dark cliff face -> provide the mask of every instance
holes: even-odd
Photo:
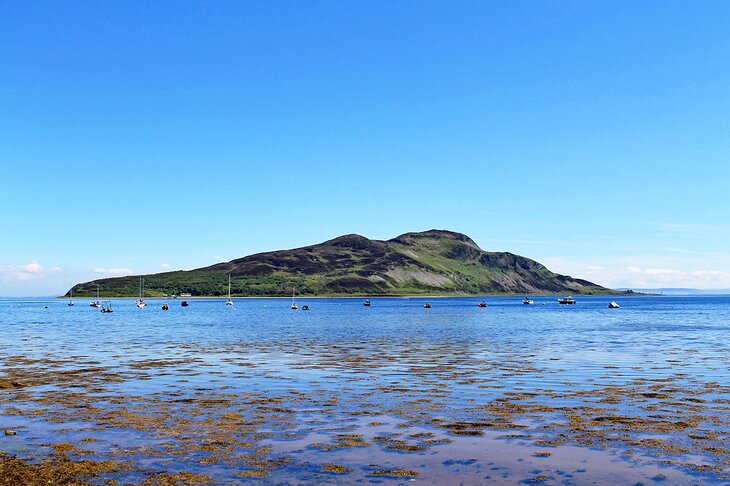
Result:
[[[189,292],[195,295],[224,295],[227,291],[227,277],[231,274],[233,295],[290,295],[294,286],[300,294],[327,294],[410,295],[431,293],[456,295],[498,293],[538,294],[543,293],[606,293],[611,291],[592,283],[553,273],[535,260],[505,252],[486,252],[465,234],[442,230],[406,233],[387,241],[373,240],[354,234],[341,236],[322,243],[301,248],[260,253],[199,269],[183,272],[170,272],[145,276],[149,295]],[[137,277],[121,277],[102,281],[110,295],[136,295]],[[76,285],[73,289],[76,296],[93,295],[97,281]]]

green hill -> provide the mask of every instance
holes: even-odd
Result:
[[[536,261],[506,252],[486,252],[466,235],[449,231],[432,230],[418,233],[407,233],[387,241],[372,240],[358,235],[346,235],[315,245],[295,249],[260,253],[199,269],[144,275],[147,296],[188,292],[195,296],[223,296],[227,294],[228,274],[232,279],[232,294],[238,296],[289,296],[295,286],[299,295],[390,295],[565,294],[608,294],[616,292],[591,282],[554,273]],[[126,276],[91,281],[75,285],[72,289],[74,296],[95,296],[98,283],[104,296],[137,296],[139,276]]]

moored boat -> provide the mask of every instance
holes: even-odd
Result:
[[[136,307],[139,308],[143,308],[147,306],[147,304],[144,300],[144,278],[140,276],[139,291],[139,296],[136,302]]]
[[[293,310],[297,310],[298,308],[298,306],[295,301],[295,286],[293,289],[292,296],[292,300],[290,308]]]
[[[576,300],[571,296],[566,296],[568,297],[563,297],[558,299],[558,303],[564,305],[568,304],[566,305],[576,304]]]
[[[477,304],[477,306],[481,308],[485,308],[489,305],[485,302],[483,301]]]
[[[432,307],[431,304],[427,303],[422,306],[425,308],[430,308]]]
[[[371,304],[370,300],[366,300],[363,302],[363,306],[371,306]]]
[[[227,306],[233,306],[233,303],[231,299],[231,278],[229,273],[228,278],[228,297],[226,303]]]
[[[526,297],[525,297],[522,302],[525,305],[533,305],[534,303],[534,301]]]
[[[620,305],[614,301],[612,301],[608,304],[608,308],[616,309],[621,307],[620,306]]]
[[[91,308],[92,307],[98,308],[101,307],[101,303],[99,300],[99,285],[97,285],[97,294],[96,301],[92,301],[90,304]]]
[[[188,302],[184,300],[184,301],[181,302],[181,306],[183,307],[187,307],[189,306]]]

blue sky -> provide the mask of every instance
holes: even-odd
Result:
[[[730,159],[730,2],[414,2],[48,2],[0,2],[0,295],[60,295],[74,283],[110,275],[193,268],[257,252],[313,244],[349,232],[385,240],[405,232],[439,228],[467,233],[486,250],[511,251],[539,260],[553,270],[616,287],[730,287]]]

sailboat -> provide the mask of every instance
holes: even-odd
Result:
[[[228,298],[226,302],[226,305],[229,306],[233,306],[233,303],[231,299],[231,278],[229,273],[228,278]]]
[[[101,307],[101,304],[99,300],[99,286],[97,283],[97,294],[96,301],[91,302],[89,306],[97,308]]]
[[[70,291],[70,299],[67,305],[69,306],[73,306],[75,305],[72,299],[73,295],[73,293],[74,292]]]
[[[143,300],[144,293],[144,281],[143,277],[140,277],[139,296],[139,297],[136,302],[136,307],[141,308],[147,307],[147,303]]]
[[[298,306],[295,301],[295,286],[293,289],[292,298],[291,309],[293,310],[297,310],[298,308]]]

